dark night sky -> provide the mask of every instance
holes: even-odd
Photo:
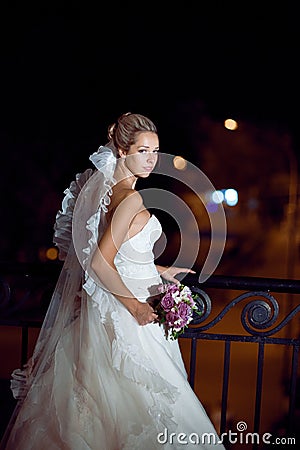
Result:
[[[262,120],[287,123],[295,128],[294,107],[298,105],[298,79],[299,34],[296,27],[296,12],[290,1],[275,6],[273,2],[254,2],[237,10],[233,2],[209,2],[210,8],[201,6],[203,2],[188,2],[162,11],[153,3],[142,8],[142,2],[114,2],[110,7],[94,8],[87,3],[60,2],[35,6],[23,1],[20,6],[12,6],[1,14],[2,106],[1,132],[22,140],[40,139],[74,141],[96,138],[117,115],[128,110],[140,111],[156,119],[164,131],[171,120],[183,121],[185,117],[180,115],[180,104],[192,99],[204,101],[209,112],[218,118],[228,114]],[[178,117],[174,118],[174,110],[178,111]]]
[[[183,2],[176,6],[171,2],[112,2],[106,7],[96,7],[86,2],[54,2],[48,3],[15,2],[2,7],[0,18],[1,52],[1,106],[0,139],[2,162],[4,163],[2,216],[15,209],[8,192],[18,191],[18,202],[31,197],[31,203],[40,201],[35,190],[46,190],[49,184],[60,193],[76,170],[81,170],[89,154],[105,143],[107,125],[125,111],[139,112],[152,118],[158,126],[164,153],[187,144],[194,114],[193,105],[200,105],[213,118],[222,120],[228,116],[285,127],[293,134],[297,151],[299,139],[298,127],[299,83],[299,35],[296,19],[295,3],[251,2]],[[26,208],[24,201],[16,220],[22,220]],[[31,181],[36,178],[36,185]]]

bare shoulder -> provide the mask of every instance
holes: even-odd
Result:
[[[142,196],[139,192],[133,189],[123,188],[113,193],[111,205],[111,212],[120,209],[128,209],[132,211],[138,212],[143,209],[144,209]]]
[[[122,207],[128,208],[132,210],[139,211],[143,206],[143,200],[141,194],[137,191],[133,189],[123,189],[122,192],[118,206],[119,208],[122,204]]]
[[[143,203],[142,197],[140,193],[134,189],[127,189],[123,188],[122,191],[123,200],[128,199],[132,202],[137,204],[142,203]]]

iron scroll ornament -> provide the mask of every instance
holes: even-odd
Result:
[[[279,318],[279,306],[277,301],[274,296],[267,292],[261,291],[246,292],[238,296],[225,306],[218,315],[207,323],[202,325],[210,316],[212,308],[212,302],[210,296],[203,290],[196,286],[190,286],[192,293],[196,295],[195,301],[201,314],[200,316],[195,314],[192,322],[193,326],[189,326],[188,334],[194,334],[211,329],[222,320],[225,315],[238,304],[245,300],[250,300],[244,307],[241,313],[241,323],[244,329],[251,335],[265,337],[273,335],[278,332],[300,312],[300,305],[297,306],[288,314],[275,326],[274,325]]]

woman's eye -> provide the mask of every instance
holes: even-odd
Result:
[[[141,149],[137,152],[142,153],[147,153],[149,152],[145,149]],[[148,153],[152,153],[157,154],[158,152],[158,150],[154,150],[151,152]]]

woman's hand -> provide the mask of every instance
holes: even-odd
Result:
[[[159,272],[162,277],[167,281],[172,282],[170,283],[181,284],[179,283],[181,282],[174,277],[180,273],[191,273],[195,274],[196,272],[191,269],[173,266],[169,267],[157,266]]]
[[[153,322],[158,317],[155,313],[153,309],[148,303],[144,303],[137,301],[133,310],[131,311],[130,311],[133,316],[137,321],[139,325],[146,325]]]

